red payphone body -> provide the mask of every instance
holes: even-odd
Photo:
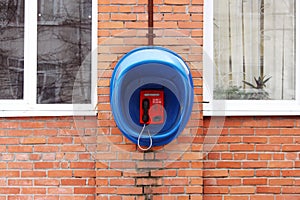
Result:
[[[149,124],[162,124],[164,121],[164,94],[163,90],[141,90],[140,95],[140,123],[148,125]]]

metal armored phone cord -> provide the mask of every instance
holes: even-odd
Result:
[[[147,151],[151,149],[153,144],[152,138],[150,133],[149,129],[148,129],[147,133],[148,132],[150,144],[149,145],[147,148],[143,148],[140,144],[141,135],[142,136],[144,131],[146,127],[146,124],[144,124],[142,129],[138,137],[137,144],[138,144],[138,148],[143,151]]]

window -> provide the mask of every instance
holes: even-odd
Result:
[[[0,86],[1,90],[0,97],[0,102],[1,116],[53,115],[94,114],[94,110],[96,102],[96,60],[97,32],[96,28],[97,22],[97,1],[93,0],[40,0],[36,1],[26,0],[0,0],[0,42]]]
[[[205,4],[204,67],[204,76],[205,80],[204,97],[207,103],[204,107],[204,115],[300,115],[300,77],[299,54],[299,42],[297,43],[299,36],[299,13],[300,7],[296,0],[285,0],[281,1],[273,0],[255,0],[251,1],[229,0],[206,0]]]

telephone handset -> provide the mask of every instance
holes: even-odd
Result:
[[[143,109],[142,117],[142,121],[145,123],[143,124],[147,124],[148,123],[150,118],[149,115],[150,102],[148,98],[144,98],[146,99],[143,99],[142,104],[142,111]]]
[[[140,93],[140,123],[148,125],[149,124],[162,124],[164,121],[164,94],[163,90],[142,90]]]

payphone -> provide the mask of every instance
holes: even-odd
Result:
[[[140,123],[143,124],[149,125],[150,124],[163,124],[164,122],[164,94],[163,90],[141,90],[140,95]]]

